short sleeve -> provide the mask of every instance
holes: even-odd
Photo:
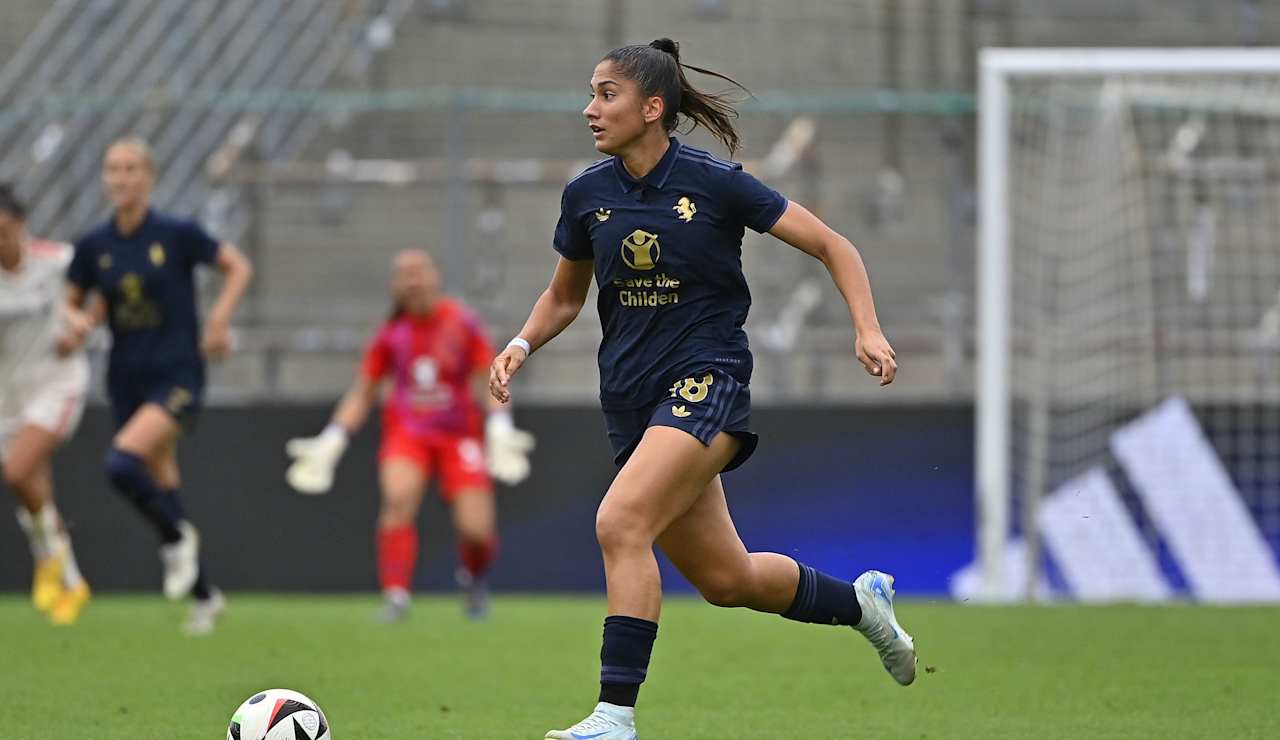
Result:
[[[788,201],[784,196],[762,183],[752,175],[739,168],[736,168],[729,173],[726,198],[738,220],[746,226],[759,233],[764,233],[773,227],[785,211]]]
[[[82,292],[87,292],[95,287],[97,282],[96,267],[94,263],[94,257],[91,245],[87,239],[83,239],[76,243],[73,254],[66,273],[67,281],[79,288]]]
[[[390,365],[391,355],[390,347],[387,339],[388,325],[384,325],[377,332],[366,349],[361,365],[361,371],[364,377],[371,381],[379,381],[385,376]]]
[[[593,259],[594,255],[589,235],[579,219],[568,208],[569,200],[567,187],[565,192],[562,196],[561,213],[555,231],[553,244],[556,251],[567,259],[577,261]]]
[[[186,253],[191,264],[213,264],[217,258],[220,242],[213,237],[198,223],[193,221],[183,223],[182,236]]]
[[[56,250],[56,260],[59,269],[64,271],[68,270],[76,250],[72,245],[60,242],[55,242]]]

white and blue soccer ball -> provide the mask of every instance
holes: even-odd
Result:
[[[328,721],[323,712],[316,703],[301,693],[286,689],[269,689],[252,695],[237,709],[230,722],[227,733],[227,740],[333,740]]]

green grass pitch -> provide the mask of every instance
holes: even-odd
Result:
[[[637,723],[641,738],[673,740],[740,738],[1009,739],[1280,738],[1280,609],[1040,607],[985,608],[907,601],[899,606],[899,618],[916,635],[922,659],[916,685],[900,689],[880,667],[869,645],[848,629],[796,624],[743,610],[720,610],[690,599],[668,599]],[[0,597],[0,736],[3,740],[223,739],[227,721],[238,704],[258,689],[283,686],[307,693],[326,709],[336,740],[533,739],[580,719],[595,702],[602,598],[499,597],[488,623],[465,622],[454,598],[418,599],[408,623],[387,627],[373,623],[373,597],[275,597],[232,594],[229,612],[217,634],[192,640],[177,633],[184,609],[152,597],[98,597],[74,628],[52,628],[18,595]]]

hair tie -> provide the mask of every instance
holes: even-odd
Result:
[[[679,47],[678,43],[669,38],[664,37],[655,40],[650,43],[650,47],[670,54],[678,59],[678,51]]]

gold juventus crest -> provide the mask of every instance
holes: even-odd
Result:
[[[660,250],[658,242],[658,235],[637,229],[623,240],[621,253],[624,261],[629,267],[637,270],[646,271],[654,268],[660,257]]]
[[[165,252],[163,246],[158,242],[154,242],[149,249],[149,256],[151,263],[157,267],[163,266],[165,262]]]
[[[686,196],[682,196],[673,208],[677,213],[679,219],[687,223],[691,222],[697,211],[696,204]]]

